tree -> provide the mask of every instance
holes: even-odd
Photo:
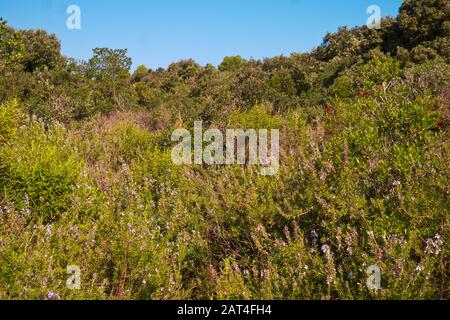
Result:
[[[45,69],[50,70],[54,70],[60,68],[64,65],[66,59],[60,54],[61,46],[60,42],[54,34],[50,35],[45,30],[27,30],[25,31],[20,31],[23,37],[26,50],[23,59],[23,64],[25,71],[30,72],[40,71]]]
[[[187,81],[191,80],[196,77],[199,73],[201,68],[195,61],[191,59],[186,59],[188,60],[182,60],[175,63],[172,63],[168,68],[168,72],[169,74],[174,76],[180,80],[183,81]]]
[[[219,70],[223,72],[233,72],[241,68],[246,62],[247,61],[240,57],[242,56],[228,56],[223,59],[223,61],[219,66]]]
[[[139,82],[143,80],[145,76],[149,73],[150,70],[145,66],[143,65],[139,65],[135,71],[132,76],[132,81],[135,82]]]
[[[89,79],[95,80],[95,85],[99,92],[97,102],[101,111],[106,112],[111,111],[116,106],[123,110],[127,104],[132,104],[131,100],[133,96],[133,91],[130,84],[130,70],[132,63],[132,59],[126,56],[128,50],[124,49],[95,48],[93,51],[93,57],[88,61],[86,74]]]
[[[93,56],[88,63],[90,71],[90,75],[97,80],[102,80],[121,79],[129,77],[129,73],[132,63],[131,58],[127,57],[127,49],[120,49],[98,48],[94,48],[93,51]]]
[[[20,67],[23,57],[25,49],[23,43],[23,39],[20,34],[7,26],[7,21],[0,18],[0,72],[6,69],[15,70]]]
[[[403,36],[403,41],[406,48],[411,49],[425,41],[431,41],[437,38],[450,35],[450,1],[446,0],[423,0],[419,1],[413,0],[405,0],[400,9],[399,15],[397,19],[400,31]]]

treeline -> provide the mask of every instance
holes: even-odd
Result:
[[[380,54],[388,55],[400,61],[403,66],[438,59],[448,62],[450,46],[449,2],[445,0],[428,0],[424,1],[405,1],[397,18],[387,18],[383,20],[381,30],[371,29],[365,26],[349,29],[345,27],[325,36],[322,45],[309,53],[295,53],[288,57],[282,56],[260,60],[245,60],[238,56],[225,58],[218,68],[211,65],[201,66],[191,59],[171,64],[167,69],[152,70],[140,65],[134,73],[130,75],[131,59],[126,56],[127,50],[100,48],[94,49],[92,58],[87,61],[78,62],[61,55],[59,39],[42,30],[32,31],[15,31],[2,22],[1,45],[0,49],[2,62],[0,90],[0,103],[12,97],[20,98],[30,113],[49,120],[68,122],[85,118],[97,113],[107,113],[113,110],[126,110],[163,108],[167,112],[172,113],[172,123],[179,116],[188,121],[195,119],[216,120],[231,110],[244,110],[264,101],[274,105],[274,111],[281,112],[303,106],[313,117],[328,104],[326,100],[335,81],[344,71],[365,63],[375,55]]]

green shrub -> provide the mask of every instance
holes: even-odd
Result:
[[[51,221],[55,219],[62,213],[70,208],[70,198],[72,191],[76,185],[83,164],[67,143],[65,136],[66,132],[63,128],[55,126],[47,132],[41,123],[35,120],[30,126],[18,131],[14,143],[9,146],[2,151],[2,161],[5,168],[0,181],[1,191],[8,199],[32,210],[33,214],[37,214],[36,218],[45,221]]]
[[[23,115],[19,107],[19,104],[17,100],[12,100],[11,102],[4,104],[0,104],[0,146],[4,145],[11,140],[14,136],[19,126],[24,119]]]

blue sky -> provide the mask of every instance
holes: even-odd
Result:
[[[181,59],[192,58],[203,65],[207,63],[219,64],[226,55],[240,55],[246,58],[260,58],[306,51],[318,46],[326,32],[336,31],[339,26],[353,26],[365,24],[368,17],[366,10],[369,5],[375,4],[380,7],[383,16],[396,16],[403,0],[126,0],[0,0],[0,17],[6,18],[13,27],[23,29],[44,29],[51,33],[55,33],[62,43],[62,50],[65,55],[79,59],[88,59],[94,47],[127,48],[135,66],[142,64],[153,68],[166,66]],[[67,7],[72,4],[80,6],[82,30],[70,30],[66,28],[66,21],[69,16],[66,12]]]

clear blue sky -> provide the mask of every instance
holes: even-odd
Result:
[[[339,26],[353,26],[365,24],[368,17],[366,10],[369,5],[375,4],[380,7],[383,16],[396,16],[403,0],[125,0],[0,0],[0,17],[6,18],[13,27],[21,29],[44,29],[51,33],[55,33],[62,43],[62,50],[65,55],[79,59],[88,59],[94,47],[127,48],[135,66],[142,64],[153,68],[167,65],[184,58],[192,58],[203,65],[207,63],[219,64],[226,55],[240,55],[246,58],[260,58],[306,51],[318,46],[326,32],[336,31]],[[66,10],[70,4],[78,5],[81,9],[82,30],[67,30],[66,25],[67,15]]]

